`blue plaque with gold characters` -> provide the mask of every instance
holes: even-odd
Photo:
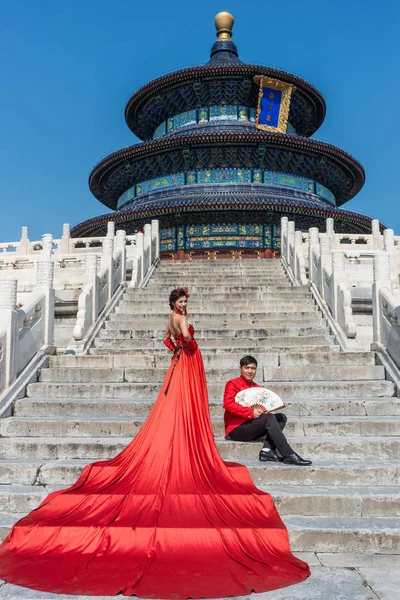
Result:
[[[256,128],[267,131],[286,133],[288,119],[290,107],[291,95],[295,88],[290,84],[278,80],[263,76],[255,76],[253,80],[259,85],[259,94],[256,121]]]

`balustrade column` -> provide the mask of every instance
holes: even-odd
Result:
[[[154,252],[152,252],[152,262],[158,259],[160,254],[160,249],[159,228],[159,221],[157,220],[152,220],[151,223],[151,227],[152,241],[154,249]]]
[[[286,262],[287,254],[287,244],[288,222],[288,217],[282,217],[281,220],[281,256]]]
[[[345,256],[343,251],[333,251],[331,261],[332,259],[332,313],[335,320],[338,320],[339,311],[338,307],[339,291],[339,284],[345,280]]]
[[[91,286],[92,290],[92,324],[96,321],[98,314],[98,283],[97,268],[98,270],[97,261],[97,254],[87,254],[85,258],[85,272],[84,281],[85,285]]]
[[[21,236],[19,244],[16,250],[16,254],[19,255],[26,255],[30,253],[30,241],[28,237],[28,228],[24,225],[21,230]]]
[[[70,226],[68,223],[64,223],[63,226],[63,231],[61,239],[58,247],[57,252],[58,255],[63,254],[67,254],[71,253],[70,242],[71,239],[70,234]]]
[[[17,280],[9,278],[0,278],[0,334],[3,339],[0,338],[0,344],[5,365],[5,374],[3,386],[7,387],[12,384],[17,375],[17,354],[18,332],[17,290]]]
[[[295,231],[294,238],[294,244],[295,268],[294,275],[296,280],[302,285],[306,285],[307,281],[305,271],[305,267],[303,249],[303,235],[302,231],[297,230],[299,231]]]
[[[375,219],[373,219],[371,223],[373,240],[373,246],[374,250],[382,250],[383,248],[383,241],[382,236],[380,230],[380,225],[379,220]]]
[[[293,273],[295,268],[294,263],[295,262],[294,257],[294,248],[295,226],[295,221],[288,221],[287,240],[287,257],[286,257],[288,265],[290,266]]]
[[[313,253],[316,252],[319,256],[319,228],[313,227],[308,230],[309,236],[309,245],[308,250],[309,258],[308,256],[309,268],[309,280],[315,282],[315,278],[313,258]]]
[[[378,343],[384,343],[382,328],[382,324],[380,300],[380,290],[386,288],[391,292],[390,271],[390,256],[384,251],[374,254],[373,261],[373,276],[372,293],[373,315],[373,342]]]
[[[49,346],[54,345],[54,321],[55,301],[54,278],[54,262],[52,259],[53,238],[51,234],[44,234],[42,237],[42,250],[40,259],[37,264],[36,271],[36,283],[35,290],[43,293],[45,298],[44,317],[44,335],[43,344]]]
[[[136,255],[137,259],[137,267],[138,275],[137,279],[139,284],[141,283],[144,277],[144,236],[142,232],[140,232],[135,235],[136,241],[136,245],[137,251]]]
[[[323,300],[326,300],[325,281],[324,272],[331,271],[332,267],[331,248],[331,240],[326,233],[320,239],[320,292]]]
[[[393,229],[386,229],[383,233],[383,241],[384,249],[387,253],[389,257],[390,263],[390,277],[391,281],[398,283],[397,273],[396,256],[395,238]]]
[[[110,236],[109,238],[108,236],[103,239],[102,247],[101,268],[102,272],[105,268],[107,271],[107,275],[108,287],[107,300],[110,300],[112,297],[112,284],[113,258],[114,238]]]
[[[106,237],[113,239],[114,239],[115,233],[115,222],[113,221],[109,221],[107,224],[107,233]]]
[[[126,249],[126,230],[117,230],[116,235],[115,244],[117,249],[120,250],[121,262],[121,273],[120,282],[122,283],[126,281],[126,264],[127,260]]]
[[[153,257],[151,256],[152,234],[151,228],[151,224],[144,224],[144,255],[145,259],[144,272],[144,277],[149,269],[152,262]]]
[[[326,221],[326,234],[330,241],[330,248],[334,250],[335,244],[335,236],[334,223],[334,219],[332,218],[327,218]]]

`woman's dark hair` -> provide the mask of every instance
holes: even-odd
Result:
[[[169,305],[172,311],[173,309],[174,311],[174,303],[180,298],[184,296],[189,297],[188,291],[182,288],[177,288],[179,289],[175,289],[170,293],[169,300]]]
[[[255,364],[257,368],[258,364],[257,360],[254,357],[250,355],[245,355],[247,356],[242,357],[240,361],[240,367],[242,367],[247,366],[251,364]]]

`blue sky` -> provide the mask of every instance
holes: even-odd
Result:
[[[366,167],[367,179],[364,189],[346,207],[378,218],[400,235],[399,187],[397,177],[400,170],[400,127],[397,107],[400,90],[398,74],[400,15],[399,2],[392,0],[379,4],[370,0],[281,0],[278,4],[261,1],[204,1],[144,2],[117,0],[71,0],[64,2],[49,0],[8,2],[0,0],[0,61],[2,88],[0,99],[0,188],[1,200],[0,241],[19,240],[21,226],[27,224],[31,241],[48,232],[59,238],[64,222],[74,223],[107,210],[90,194],[87,182],[92,167],[110,152],[138,141],[124,122],[124,108],[131,94],[145,82],[161,74],[180,68],[206,62],[215,37],[213,18],[218,11],[227,10],[235,16],[234,37],[241,59],[284,69],[305,78],[321,91],[327,102],[327,119],[314,137],[336,144],[353,154]]]

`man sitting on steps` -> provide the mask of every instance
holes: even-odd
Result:
[[[302,466],[311,465],[312,461],[301,458],[289,445],[283,432],[288,418],[282,413],[273,413],[265,411],[262,407],[251,408],[242,406],[235,401],[235,397],[238,392],[253,387],[259,387],[253,380],[256,374],[258,362],[255,358],[249,355],[243,357],[240,361],[240,377],[231,380],[226,383],[224,394],[224,405],[225,411],[224,416],[226,439],[244,442],[259,440],[264,440],[264,445],[259,455],[259,461],[281,462],[285,464]]]

